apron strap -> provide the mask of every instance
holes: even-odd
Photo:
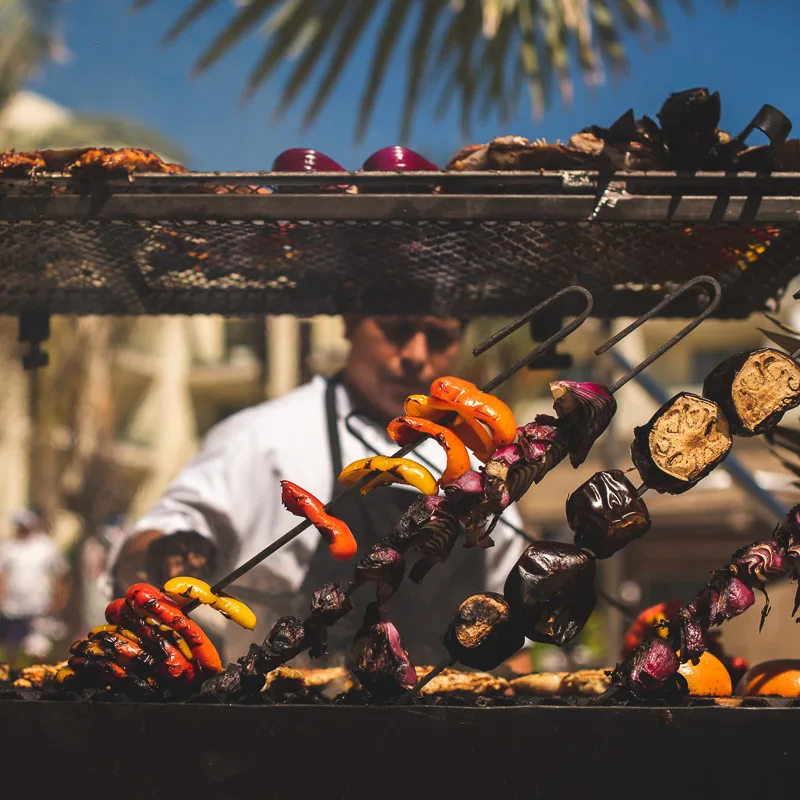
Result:
[[[325,395],[325,411],[332,471],[333,475],[333,496],[337,496],[344,488],[339,484],[338,478],[343,468],[341,445],[338,427],[338,416],[336,406],[336,390],[340,383],[339,374],[327,380]]]

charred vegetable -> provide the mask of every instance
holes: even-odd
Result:
[[[566,513],[569,526],[575,532],[575,544],[590,551],[598,558],[608,558],[628,544],[648,531],[651,523],[646,505],[638,495],[636,489],[620,469],[597,473],[572,493],[566,501]]]
[[[416,671],[409,658],[396,627],[390,621],[385,611],[376,603],[371,603],[366,609],[361,627],[354,639],[356,662],[355,672],[363,687],[378,697],[387,697],[398,696],[415,685],[417,680]]]
[[[703,395],[719,405],[729,421],[733,434],[745,437],[761,434],[775,427],[787,411],[800,405],[800,365],[784,354],[769,347],[739,354],[726,359],[709,374],[703,385]]]
[[[309,655],[313,658],[322,657],[327,651],[327,629],[333,625],[353,610],[353,606],[348,594],[342,586],[337,583],[327,583],[315,590],[312,596],[310,615],[305,621],[304,628],[310,648]]]
[[[659,493],[680,494],[690,489],[727,457],[732,446],[730,428],[727,419],[717,404],[700,396],[685,392],[677,395],[662,406],[645,426],[635,428],[631,451],[633,460],[644,482]]]
[[[470,596],[462,603],[443,637],[443,641],[453,659],[468,667],[481,670],[494,669],[524,646],[524,637],[512,618],[510,605],[502,596],[494,593],[483,593]]]
[[[587,382],[556,381],[550,384],[550,388],[558,417],[569,422],[565,434],[569,443],[569,455],[573,467],[577,467],[584,462],[593,444],[608,426],[616,411],[617,406],[613,396],[604,385]]]
[[[657,637],[649,637],[617,666],[612,675],[612,687],[625,689],[636,698],[642,699],[659,695],[672,698],[677,698],[688,693],[685,679],[678,672],[679,660],[669,642]]]
[[[405,572],[405,559],[401,553],[392,547],[378,543],[356,564],[354,581],[351,587],[351,591],[367,582],[373,582],[377,584],[377,600],[380,605],[384,605],[398,589],[403,579]]]
[[[505,583],[504,594],[512,609],[513,614],[520,620],[522,632],[531,640],[561,646],[570,641],[582,629],[592,612],[596,601],[594,582],[596,568],[594,556],[572,544],[553,542],[537,542],[527,548],[512,569]]]

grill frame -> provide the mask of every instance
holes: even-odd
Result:
[[[115,798],[157,798],[199,796],[241,798],[255,791],[265,797],[435,797],[565,797],[598,796],[616,798],[639,796],[674,798],[679,791],[688,797],[757,796],[792,785],[800,760],[793,748],[800,722],[800,708],[755,708],[509,707],[505,708],[301,706],[216,706],[185,704],[81,703],[1,700],[0,705],[0,744],[8,763],[29,763],[34,756],[45,768],[25,771],[25,784],[30,796],[45,796],[45,792],[99,794],[111,788]]]
[[[138,314],[205,313],[245,316],[269,313],[424,313],[477,315],[515,313],[525,310],[566,285],[583,284],[595,294],[595,317],[642,314],[688,277],[707,272],[718,278],[726,291],[716,317],[741,319],[753,311],[770,309],[800,267],[800,174],[638,173],[381,173],[281,174],[256,172],[147,175],[89,183],[56,174],[0,182],[0,313]],[[669,316],[694,316],[697,302],[691,298],[669,307]],[[748,263],[741,251],[752,237],[768,249]],[[359,186],[358,194],[328,191],[332,184]]]

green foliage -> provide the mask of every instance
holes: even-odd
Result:
[[[255,30],[265,37],[264,53],[251,70],[243,96],[248,100],[286,59],[293,59],[296,65],[284,84],[277,111],[281,115],[317,77],[318,81],[304,118],[305,125],[313,123],[329,99],[353,53],[365,39],[374,40],[371,63],[365,74],[357,122],[358,138],[366,133],[388,65],[405,37],[410,36],[407,54],[401,137],[408,140],[421,97],[432,90],[439,91],[437,109],[444,114],[457,102],[463,129],[467,134],[476,111],[484,118],[495,111],[505,123],[517,113],[525,88],[536,117],[551,104],[554,84],[561,99],[569,104],[573,93],[573,75],[578,72],[589,86],[603,82],[605,71],[626,72],[629,63],[620,36],[627,31],[642,39],[648,34],[666,34],[660,0],[351,0],[245,0],[237,3],[231,19],[200,54],[193,70],[197,75],[212,67]],[[163,36],[169,44],[185,34],[198,19],[220,4],[218,0],[193,0]],[[692,12],[692,0],[675,0],[686,13]],[[155,0],[134,0],[134,9],[150,6]],[[736,6],[736,0],[720,0],[724,8]],[[378,17],[375,36],[368,24]]]

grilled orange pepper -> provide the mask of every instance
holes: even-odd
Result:
[[[404,446],[418,440],[420,436],[426,434],[432,437],[444,450],[447,456],[447,465],[438,484],[445,485],[456,480],[471,468],[469,455],[464,444],[454,432],[432,421],[419,417],[402,416],[393,420],[387,428],[390,437],[400,446]]]
[[[361,493],[365,495],[374,488],[392,483],[402,483],[413,486],[425,495],[436,495],[438,491],[437,483],[433,475],[423,466],[409,459],[379,456],[357,460],[344,468],[339,476],[339,481],[346,485],[351,485],[357,482],[370,473],[376,471],[382,473],[361,488]]]
[[[469,414],[488,427],[491,432],[494,445],[498,448],[512,444],[516,436],[516,424],[513,413],[507,405],[497,398],[480,390],[471,382],[451,376],[444,376],[433,381],[430,392],[433,397],[453,404]]]
[[[357,543],[349,527],[342,521],[326,512],[323,503],[317,498],[299,486],[286,480],[282,480],[282,501],[287,510],[293,514],[306,518],[314,525],[328,546],[332,557],[337,560],[345,561],[354,557],[357,551]]]
[[[249,630],[254,630],[256,623],[256,616],[245,604],[235,598],[228,595],[213,593],[208,583],[192,577],[175,577],[165,583],[164,592],[175,602],[181,605],[187,600],[191,601],[198,600],[201,604],[208,605],[219,611],[222,615]]]
[[[496,449],[488,430],[475,418],[454,404],[425,395],[411,395],[405,400],[404,409],[407,416],[422,418],[441,423],[442,418],[449,412],[456,415],[453,422],[447,425],[474,454],[481,461],[485,463],[490,459]]]

